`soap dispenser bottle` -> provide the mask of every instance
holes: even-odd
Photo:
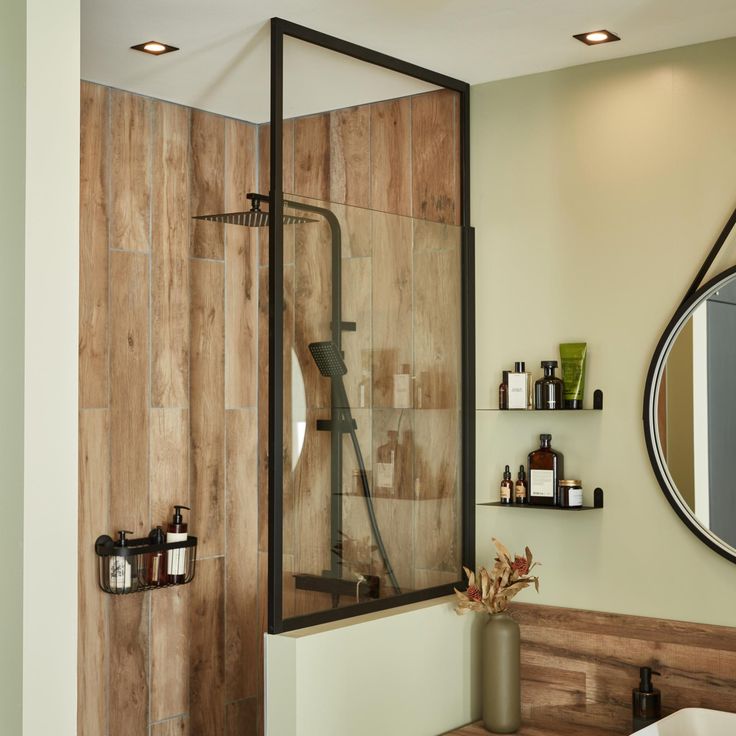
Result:
[[[154,586],[162,586],[166,584],[166,575],[165,564],[166,552],[162,548],[148,554],[148,559],[146,569],[146,584]],[[152,545],[163,547],[165,540],[165,536],[161,526],[157,526],[153,531],[149,538]]]
[[[652,674],[661,675],[648,667],[640,667],[640,686],[632,690],[633,728],[635,732],[655,722],[661,718],[661,695],[660,690],[653,688],[651,678]]]
[[[186,565],[186,548],[177,548],[168,551],[167,558],[167,574],[169,583],[183,583],[185,579]],[[171,523],[167,526],[166,543],[182,542],[187,540],[187,534],[188,526],[183,520],[181,509],[185,509],[190,510],[190,507],[182,505],[174,505],[175,513]]]
[[[126,593],[131,592],[133,585],[133,574],[132,557],[124,555],[111,555],[109,562],[109,585],[111,590],[115,593]],[[126,530],[119,531],[119,538],[114,545],[115,549],[124,548],[128,546],[126,535],[134,533]]]

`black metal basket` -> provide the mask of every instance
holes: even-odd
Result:
[[[167,543],[155,543],[156,529],[148,537],[126,540],[125,546],[117,546],[110,536],[102,535],[95,541],[95,550],[98,556],[99,570],[98,580],[100,588],[106,593],[120,595],[190,583],[195,576],[197,540],[195,536],[188,536],[186,540]]]

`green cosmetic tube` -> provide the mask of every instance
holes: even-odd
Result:
[[[581,342],[579,343],[568,343],[560,344],[561,370],[561,375],[563,382],[563,403],[565,409],[582,409],[585,384],[585,373],[587,349],[587,343]]]

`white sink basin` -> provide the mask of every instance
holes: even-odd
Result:
[[[658,722],[636,732],[636,736],[736,736],[736,714],[700,708],[686,708],[676,712]]]

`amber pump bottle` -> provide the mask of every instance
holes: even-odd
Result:
[[[529,479],[529,504],[534,505],[542,505],[553,506],[557,505],[557,491],[559,479],[564,477],[564,459],[563,454],[551,448],[551,434],[540,434],[540,448],[530,453],[528,457]]]
[[[186,549],[182,548],[169,550],[167,557],[167,574],[169,583],[181,583],[185,581],[186,567]],[[185,509],[190,510],[189,507],[182,505],[174,505],[175,512],[171,523],[168,524],[166,538],[167,543],[186,541],[188,526],[183,520],[181,509]]]
[[[640,686],[632,690],[633,730],[637,731],[655,722],[661,718],[661,691],[653,687],[651,678],[652,674],[661,675],[649,667],[640,667]]]

